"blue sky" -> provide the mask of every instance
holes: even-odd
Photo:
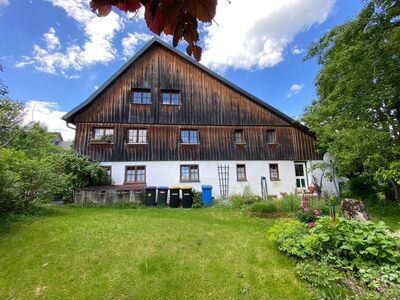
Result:
[[[10,98],[26,102],[28,107],[35,110],[30,116],[47,124],[51,130],[62,131],[67,138],[72,137],[58,117],[83,101],[112,74],[152,36],[140,15],[133,17],[115,11],[105,18],[97,18],[90,12],[87,0],[0,0],[0,60],[6,70],[0,75],[10,89]],[[355,0],[232,0],[232,5],[224,0],[219,0],[216,18],[219,25],[213,24],[201,28],[202,45],[204,46],[203,63],[239,86],[293,117],[300,115],[306,105],[316,97],[313,82],[319,67],[314,61],[302,62],[303,58],[311,42],[322,36],[325,31],[357,15],[362,6],[361,1]],[[182,41],[180,49],[185,49]]]

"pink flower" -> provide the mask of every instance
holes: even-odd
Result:
[[[310,228],[314,227],[314,222],[312,221],[311,220],[308,224],[308,228]]]
[[[303,199],[300,203],[301,208],[304,208],[304,201]]]
[[[314,209],[314,214],[317,216],[321,215],[320,214],[320,212],[316,209]]]
[[[307,207],[305,207],[304,210],[304,212],[308,212],[310,209]]]

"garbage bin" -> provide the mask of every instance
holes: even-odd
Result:
[[[202,198],[203,206],[211,206],[212,202],[212,186],[210,185],[203,185],[201,186],[202,190]]]
[[[157,187],[149,186],[150,187],[146,187],[145,192],[145,205],[148,206],[155,206],[156,204],[155,199],[156,201],[156,193]]]
[[[180,187],[178,186],[170,186],[170,199],[169,206],[173,208],[175,208],[179,207],[180,203],[179,198],[180,191]]]
[[[181,187],[182,191],[182,204],[183,208],[191,208],[193,203],[193,199],[192,186],[183,186]]]
[[[157,205],[166,205],[167,202],[168,188],[167,186],[159,186],[158,188],[157,201]]]

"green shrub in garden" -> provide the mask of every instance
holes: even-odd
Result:
[[[201,208],[202,206],[202,196],[201,192],[194,190],[193,193],[193,201],[192,208]]]
[[[354,269],[358,269],[366,264],[364,262],[370,262],[378,264],[400,264],[400,248],[398,242],[387,234],[388,228],[383,222],[377,224],[370,221],[361,222],[354,220],[348,220],[344,218],[337,218],[337,223],[335,227],[332,226],[332,220],[328,217],[322,217],[310,231],[310,235],[315,235],[318,239],[319,256],[326,256],[332,263],[341,268]]]
[[[269,239],[275,242],[279,250],[284,252],[291,256],[302,258],[307,258],[314,257],[316,254],[318,243],[318,238],[314,234],[310,234],[307,228],[307,225],[297,220],[280,220],[269,230],[268,235]]]
[[[273,202],[258,202],[260,203],[255,203],[250,206],[248,210],[255,213],[276,213],[278,210],[276,204]]]
[[[230,195],[229,198],[228,198],[231,203],[233,208],[239,209],[244,207],[244,197],[242,195],[238,194],[232,194],[234,195]]]
[[[290,212],[292,213],[300,209],[300,203],[301,197],[293,193],[290,194],[286,194],[280,199],[276,201],[276,205],[278,209],[278,211],[283,212]]]
[[[314,260],[306,260],[298,263],[295,268],[295,272],[297,276],[306,281],[313,287],[316,289],[317,297],[315,298],[322,299],[341,299],[345,298],[349,291],[344,287],[343,283],[343,279],[345,279],[345,274],[335,269],[331,266],[325,262],[321,262]]]
[[[313,228],[307,230],[307,225],[297,220],[281,221],[275,224],[268,233],[269,238],[273,240],[279,249],[289,255],[301,259],[317,260],[324,263],[330,267],[333,276],[339,271],[347,271],[346,283],[352,289],[356,288],[362,290],[357,281],[361,281],[369,290],[371,297],[378,297],[375,293],[379,293],[379,297],[393,299],[400,299],[400,241],[390,234],[387,226],[382,222],[376,224],[370,221],[361,222],[338,217],[335,227],[330,217],[325,216],[317,220]],[[320,289],[324,289],[324,285],[329,284],[321,279],[326,276],[327,269],[322,267],[314,269],[318,274],[307,274],[306,270],[299,276],[315,285],[318,283]],[[328,296],[323,290],[324,295],[318,298],[336,298],[332,295]],[[313,268],[308,265],[300,264],[299,268]],[[311,278],[315,276],[319,278]]]
[[[358,272],[358,276],[360,279],[369,289],[377,291],[384,294],[385,298],[391,299],[395,299],[400,297],[400,265],[395,265],[383,264],[385,265],[365,266],[364,268],[360,268]]]

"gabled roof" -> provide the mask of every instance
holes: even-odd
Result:
[[[157,37],[154,37],[119,69],[87,99],[63,116],[62,119],[68,122],[70,118],[95,100],[98,95],[99,95],[133,63],[154,44],[158,44],[168,49],[184,59],[207,73],[233,89],[249,98],[253,101],[259,104],[288,122],[294,126],[310,134],[311,134],[308,128],[272,106],[229,81],[216,73],[170,45],[166,43]]]

